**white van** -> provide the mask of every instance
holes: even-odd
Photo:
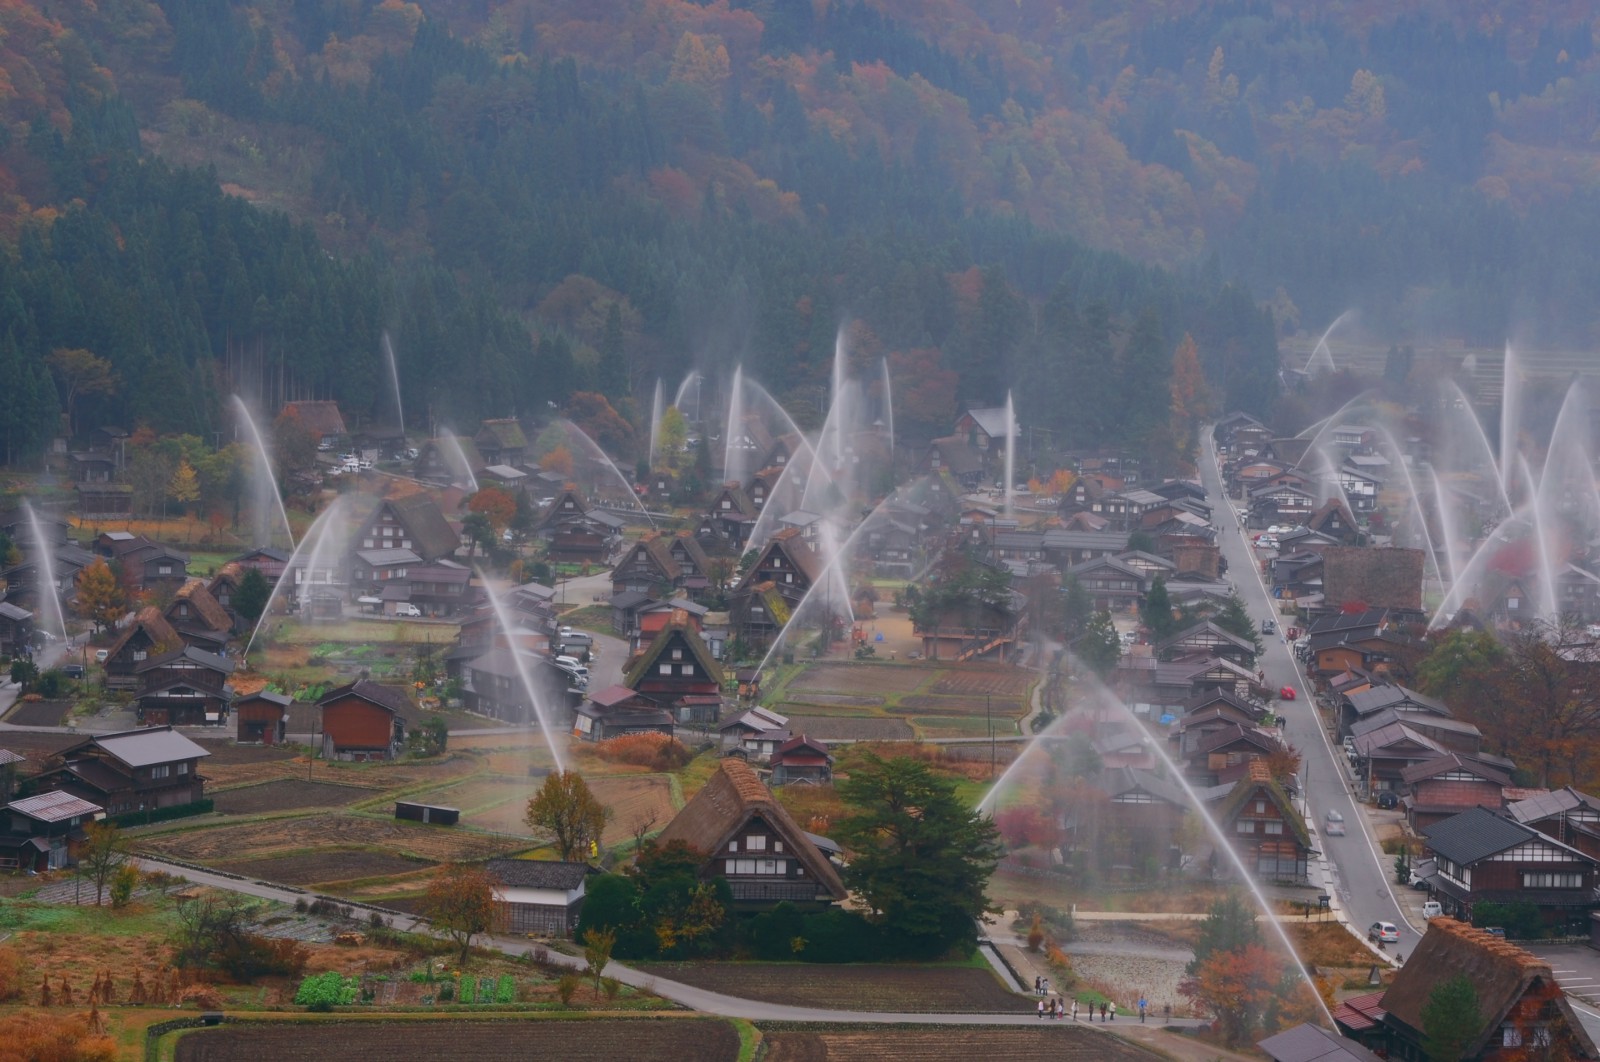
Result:
[[[409,603],[401,603],[395,606],[394,614],[396,617],[415,618],[420,618],[422,614],[421,610],[416,605]]]

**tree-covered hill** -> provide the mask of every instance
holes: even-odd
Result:
[[[601,391],[626,413],[657,377],[739,361],[791,399],[821,392],[840,326],[863,366],[883,356],[904,379],[898,420],[914,432],[940,430],[958,398],[995,400],[1015,384],[1024,417],[1070,441],[1147,442],[1167,406],[1171,353],[1187,331],[1220,402],[1262,411],[1274,400],[1277,328],[1319,327],[1351,305],[1396,336],[1417,329],[1495,343],[1514,327],[1550,342],[1583,342],[1597,322],[1579,287],[1592,269],[1595,62],[1589,24],[1577,5],[1413,4],[1400,14],[1358,3],[1052,5],[781,0],[381,0],[112,0],[0,4],[1,304],[7,307],[0,373],[15,375],[10,457],[42,443],[60,400],[42,366],[52,349],[88,349],[111,361],[124,386],[81,401],[79,419],[212,431],[227,393],[333,395],[362,417],[389,417],[378,352],[386,330],[401,362],[408,406],[460,423]]]

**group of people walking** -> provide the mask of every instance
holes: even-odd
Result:
[[[1034,992],[1042,997],[1037,1004],[1038,1017],[1042,1020],[1047,1018],[1057,1020],[1067,1017],[1070,1012],[1071,1021],[1079,1021],[1080,1001],[1074,998],[1069,1005],[1063,996],[1050,996],[1049,982],[1047,978],[1035,977]],[[1100,1022],[1114,1022],[1117,1014],[1117,1004],[1113,1001],[1105,1001],[1098,1004],[1092,1002],[1087,1005],[1087,1020],[1091,1022],[1095,1020],[1097,1005]],[[1140,1024],[1145,1022],[1149,1006],[1148,1001],[1141,996],[1137,1005]],[[1171,1007],[1168,1003],[1164,1008],[1164,1022],[1171,1023]]]

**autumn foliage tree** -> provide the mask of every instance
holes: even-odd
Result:
[[[77,430],[76,413],[78,401],[85,396],[114,393],[119,381],[111,362],[82,348],[56,348],[45,360],[60,384],[64,396],[63,403],[68,417],[69,431]]]
[[[468,511],[484,514],[494,531],[500,532],[509,526],[516,514],[516,501],[510,494],[498,488],[492,487],[485,487],[474,494],[468,503]]]
[[[571,451],[564,445],[557,445],[540,458],[539,463],[541,470],[565,477],[570,477],[573,472],[574,465]]]
[[[1260,944],[1251,944],[1237,950],[1217,951],[1201,962],[1195,972],[1180,984],[1180,990],[1187,998],[1216,1015],[1223,1041],[1230,1047],[1245,1043],[1278,993],[1282,973],[1282,963],[1279,957]]]
[[[598,844],[606,822],[611,816],[610,809],[600,803],[581,776],[576,771],[560,771],[549,774],[540,789],[529,801],[524,819],[529,826],[549,831],[554,835],[556,848],[562,860],[586,860]]]
[[[493,929],[495,914],[493,882],[481,867],[458,864],[448,864],[440,869],[430,881],[423,898],[420,910],[433,926],[455,943],[459,950],[459,963],[465,966],[473,939]]]
[[[127,602],[123,589],[104,558],[98,558],[79,573],[78,580],[78,589],[75,608],[81,617],[92,622],[98,630],[107,630],[126,612]]]

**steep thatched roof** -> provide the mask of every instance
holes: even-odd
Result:
[[[1476,991],[1480,1020],[1466,1051],[1466,1057],[1476,1057],[1505,1022],[1530,1025],[1548,1020],[1538,1015],[1516,1013],[1526,997],[1540,1009],[1553,1005],[1556,1013],[1551,1024],[1555,1042],[1561,1044],[1563,1031],[1573,1037],[1572,1045],[1585,1052],[1581,1057],[1596,1058],[1596,1046],[1576,1018],[1567,999],[1555,979],[1549,963],[1499,937],[1450,918],[1437,917],[1428,922],[1428,931],[1384,995],[1381,1004],[1389,1021],[1397,1022],[1415,1035],[1423,1031],[1423,1010],[1444,976],[1466,976]],[[1566,1030],[1555,1028],[1564,1022]]]
[[[203,627],[211,631],[228,631],[232,625],[232,619],[212,594],[204,581],[197,578],[191,578],[176,592],[173,603],[168,607],[167,613],[175,625],[193,629]],[[180,603],[187,603],[190,607],[190,616],[179,615]]]
[[[157,608],[153,606],[143,607],[108,651],[109,658],[115,658],[137,631],[143,628],[158,652],[169,652],[182,646],[182,639]]]
[[[836,899],[844,899],[846,889],[836,870],[761,781],[750,766],[737,758],[721,760],[718,770],[694,798],[678,813],[656,839],[662,845],[678,839],[701,853],[713,854],[725,851],[727,843],[752,817],[759,817],[781,836],[785,843],[785,851],[794,855],[821,891],[827,891]]]
[[[659,632],[649,646],[631,662],[624,677],[624,685],[636,690],[646,676],[650,675],[658,660],[671,644],[680,637],[704,676],[721,686],[724,678],[721,666],[711,655],[705,643],[684,616],[676,616]]]

